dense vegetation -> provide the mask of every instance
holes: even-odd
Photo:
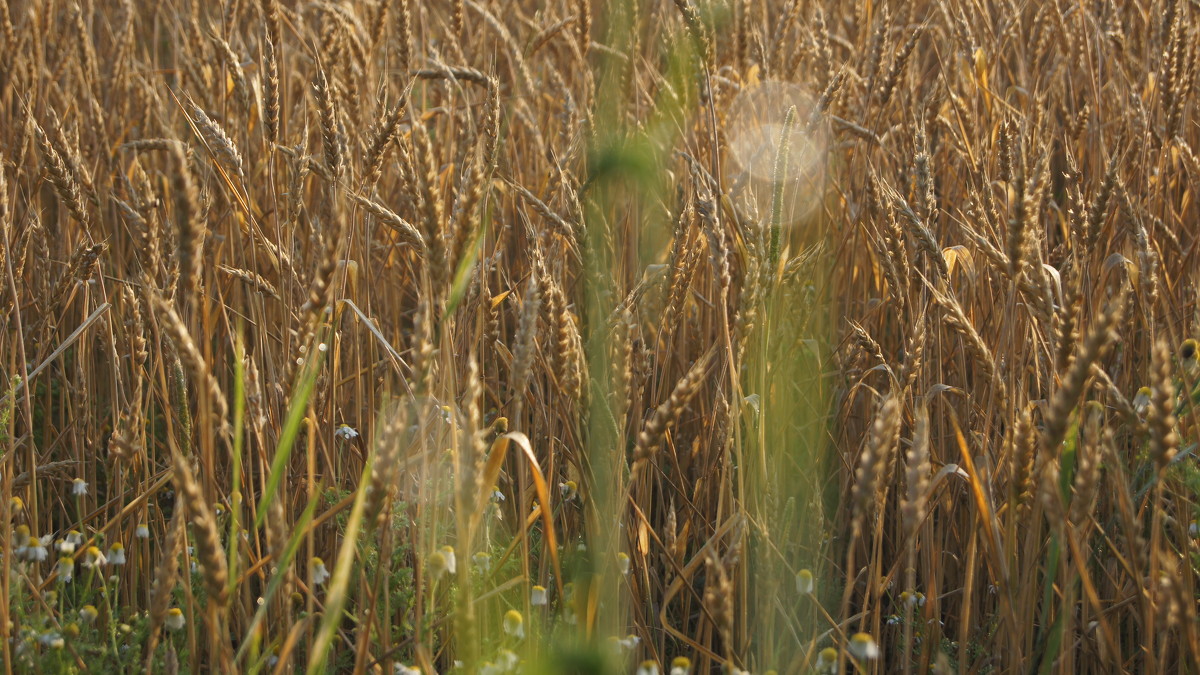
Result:
[[[1200,666],[1197,614],[1198,270],[1196,81],[1200,70],[1200,8],[1182,0],[934,0],[292,1],[0,0],[0,523],[0,634],[5,671],[37,671],[636,672],[1176,672]]]

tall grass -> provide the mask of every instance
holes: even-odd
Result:
[[[0,375],[1,657],[5,670],[313,672],[1180,672],[1200,666],[1197,608],[1197,244],[1195,91],[1200,17],[1192,3],[743,0],[206,2],[0,0]]]

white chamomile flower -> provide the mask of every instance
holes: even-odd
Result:
[[[149,528],[147,524],[141,523],[136,526],[135,531],[135,537],[141,539],[148,539],[150,535]]]
[[[559,484],[560,493],[564,501],[571,501],[578,495],[578,487],[576,482],[572,480],[568,480]]]
[[[57,574],[61,582],[66,583],[70,583],[73,579],[75,564],[74,558],[69,555],[64,555],[59,558],[57,566]]]
[[[678,656],[673,659],[671,666],[670,675],[690,675],[691,663],[689,658],[684,656]]]
[[[169,610],[166,618],[164,624],[167,630],[174,632],[181,630],[186,625],[186,620],[181,609],[174,607]]]
[[[1151,402],[1151,389],[1147,386],[1143,386],[1137,392],[1132,402],[1135,413],[1140,417],[1144,418],[1149,410]]]
[[[22,556],[31,539],[30,529],[28,525],[21,524],[16,527],[12,536],[12,543],[15,555]]]
[[[438,580],[448,572],[449,565],[444,553],[440,551],[436,551],[429,556],[427,563],[428,569],[430,574],[435,581]]]
[[[510,636],[520,639],[525,638],[525,633],[522,614],[515,609],[510,609],[504,615],[502,624],[504,632]]]
[[[445,559],[445,565],[447,574],[452,575],[456,574],[456,557],[454,547],[447,545],[440,548],[440,551]]]
[[[832,647],[826,647],[819,652],[815,667],[818,672],[823,673],[831,673],[837,668],[838,654],[836,649]]]
[[[657,662],[650,660],[646,660],[641,663],[636,671],[636,675],[660,675],[660,671]]]
[[[101,566],[107,563],[107,559],[97,546],[89,546],[84,554],[84,558],[82,563],[85,568],[92,568]]]
[[[52,649],[62,649],[65,645],[65,640],[58,632],[48,631],[39,635],[38,640],[41,644]]]
[[[812,593],[814,588],[814,580],[812,572],[808,569],[801,569],[796,575],[796,587],[798,592],[802,595],[807,595]]]
[[[409,666],[399,663],[393,664],[393,675],[421,675],[421,671],[419,667],[415,666]]]
[[[329,579],[330,574],[325,564],[321,558],[315,556],[310,560],[311,578],[314,585],[320,585]]]
[[[114,542],[110,548],[107,556],[109,564],[114,565],[124,565],[126,562],[126,555],[124,545],[120,542]]]
[[[72,483],[71,492],[73,496],[83,496],[88,494],[88,483],[81,478],[75,478]]]
[[[515,670],[519,663],[519,658],[516,653],[509,649],[500,649],[497,655],[496,665],[500,667],[505,672],[509,672]]]
[[[620,646],[627,650],[632,650],[637,648],[640,643],[640,637],[633,634],[629,634],[624,638],[619,640]]]
[[[482,573],[486,573],[490,570],[491,564],[491,555],[481,551],[476,553],[472,557],[473,561],[477,569]]]
[[[624,552],[618,552],[617,557],[619,570],[624,575],[628,575],[631,568],[631,563],[629,555]]]
[[[98,616],[98,609],[93,605],[89,604],[80,609],[79,613],[81,621],[85,624],[89,625],[95,622]]]
[[[546,587],[540,585],[536,585],[532,587],[531,605],[536,606],[542,606],[546,605],[548,600]]]
[[[48,556],[47,544],[49,544],[50,534],[40,538],[31,538],[28,543],[24,548],[24,556],[27,561],[34,562],[41,562],[46,560]]]
[[[850,639],[848,647],[849,652],[858,660],[874,660],[880,656],[880,651],[878,646],[870,634],[862,632],[853,635]]]
[[[336,439],[351,440],[359,436],[359,432],[355,429],[345,424],[341,424],[334,433]]]

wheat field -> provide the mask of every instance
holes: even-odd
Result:
[[[0,0],[0,567],[0,650],[5,672],[637,673],[1198,673],[1200,384],[1198,249],[1200,5],[1182,0],[314,0]]]

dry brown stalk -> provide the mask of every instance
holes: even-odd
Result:
[[[854,533],[861,533],[865,517],[877,500],[877,490],[880,478],[884,473],[884,467],[891,463],[892,455],[900,429],[900,405],[897,397],[889,395],[880,404],[876,413],[869,437],[858,460],[851,497],[853,507],[851,523]]]
[[[173,465],[174,483],[182,502],[177,508],[186,508],[192,526],[197,557],[203,569],[203,579],[208,596],[208,602],[220,612],[229,601],[228,587],[229,583],[227,561],[213,514],[187,459],[181,453],[175,453]]]
[[[175,218],[178,231],[176,251],[176,273],[183,281],[184,298],[194,305],[200,289],[203,275],[204,242],[207,231],[200,217],[199,196],[181,144],[168,146],[174,165],[172,185]],[[168,291],[174,291],[173,285]]]
[[[886,106],[891,99],[901,76],[905,70],[909,59],[921,35],[921,29],[911,32],[892,63],[878,90],[879,106]]]
[[[537,325],[543,295],[539,275],[535,272],[528,277],[521,300],[521,313],[514,341],[511,383],[512,382],[511,394],[519,403],[526,395],[526,387],[531,376],[536,346]]]
[[[641,464],[652,457],[658,450],[669,427],[675,423],[679,416],[698,392],[709,367],[714,359],[716,351],[709,351],[693,363],[687,372],[675,385],[668,399],[658,406],[650,418],[646,420],[638,434],[634,452],[634,476]]]
[[[1125,297],[1118,297],[1097,317],[1095,325],[1082,342],[1067,370],[1063,375],[1061,384],[1050,401],[1043,436],[1043,448],[1046,453],[1056,453],[1067,431],[1071,414],[1077,407],[1084,392],[1093,367],[1107,352],[1117,337],[1114,331],[1124,315],[1125,307]]]
[[[242,157],[233,141],[221,126],[213,120],[198,106],[193,106],[192,111],[193,120],[199,129],[201,137],[217,162],[228,172],[239,177],[244,177],[244,167]]]
[[[170,337],[180,358],[187,367],[192,378],[203,385],[203,389],[212,402],[212,422],[221,435],[228,434],[228,416],[229,408],[227,400],[191,333],[173,306],[156,291],[148,289],[148,301],[163,328]]]
[[[317,79],[313,86],[318,105],[319,119],[322,132],[322,145],[324,156],[324,167],[332,176],[335,181],[341,177],[345,169],[345,160],[335,101],[325,69],[318,70]]]
[[[277,300],[282,298],[272,283],[262,276],[249,270],[225,266],[221,265],[219,269],[229,275],[240,280],[248,286]]]
[[[408,96],[403,94],[400,99],[387,110],[381,122],[376,129],[369,143],[363,162],[364,172],[364,182],[368,185],[372,185],[377,182],[389,149],[398,137],[400,121],[407,108]]]
[[[1178,449],[1180,439],[1176,431],[1177,420],[1174,413],[1176,402],[1176,392],[1171,373],[1170,350],[1166,343],[1160,340],[1153,345],[1151,354],[1152,358],[1149,379],[1151,391],[1151,398],[1146,418],[1150,434],[1150,456],[1159,472],[1163,471],[1175,455]]]
[[[262,99],[264,127],[268,147],[272,147],[279,142],[280,128],[280,84],[278,47],[269,37],[264,43],[264,75],[262,79],[263,94]]]
[[[381,222],[400,235],[403,242],[417,249],[420,254],[424,255],[426,248],[422,234],[418,229],[377,201],[360,195],[352,195],[353,199]]]
[[[0,601],[0,670],[24,672],[54,661],[103,671],[118,662],[107,628],[147,611],[152,635],[116,633],[157,670],[243,672],[278,657],[281,673],[303,655],[367,672],[479,670],[511,649],[533,669],[548,655],[538,636],[620,638],[628,663],[688,656],[691,672],[853,670],[891,672],[1111,671],[1176,673],[1200,661],[1189,449],[1197,444],[1197,307],[1200,15],[1191,1],[1065,2],[914,0],[910,2],[489,0],[0,2],[0,121],[0,206],[0,364],[0,518],[16,537],[73,528],[125,545],[129,562],[45,586],[53,561],[0,558],[11,601]],[[424,552],[455,549],[458,570],[433,582]],[[293,568],[316,559],[345,574],[301,586]],[[193,530],[206,567],[198,577],[176,567]],[[577,577],[611,552],[629,573]],[[73,600],[112,601],[88,627]],[[502,630],[508,607],[525,615],[525,640]],[[297,374],[315,374],[311,397],[294,407]],[[273,466],[282,477],[273,499],[258,503]],[[52,629],[65,637],[62,654],[35,641]],[[246,401],[236,453],[234,395]],[[275,453],[301,418],[287,461]],[[793,123],[786,173],[778,143]],[[533,605],[532,585],[548,586],[547,606]],[[874,641],[880,659],[849,659]],[[310,504],[317,521],[296,531]],[[789,208],[765,208],[777,192]]]
[[[917,410],[912,443],[905,455],[906,479],[906,490],[901,508],[907,538],[913,538],[919,525],[925,518],[928,500],[928,488],[931,470],[930,459],[930,419],[927,407],[921,406]]]
[[[979,366],[992,385],[1000,401],[1007,401],[1008,391],[1006,383],[999,370],[994,354],[964,312],[960,303],[953,297],[936,293],[932,296],[940,307],[944,308],[943,319],[948,327],[963,338],[963,344],[974,360],[974,365]]]
[[[90,224],[90,219],[86,210],[79,184],[72,175],[62,155],[55,148],[45,131],[34,121],[32,126],[47,172],[54,187],[60,198],[67,207],[72,217],[76,219],[86,231]]]
[[[167,528],[159,562],[155,570],[149,604],[150,634],[146,658],[148,662],[153,658],[154,650],[160,630],[171,606],[173,592],[178,580],[179,556],[183,551],[186,538],[186,509],[179,504],[175,509]]]

